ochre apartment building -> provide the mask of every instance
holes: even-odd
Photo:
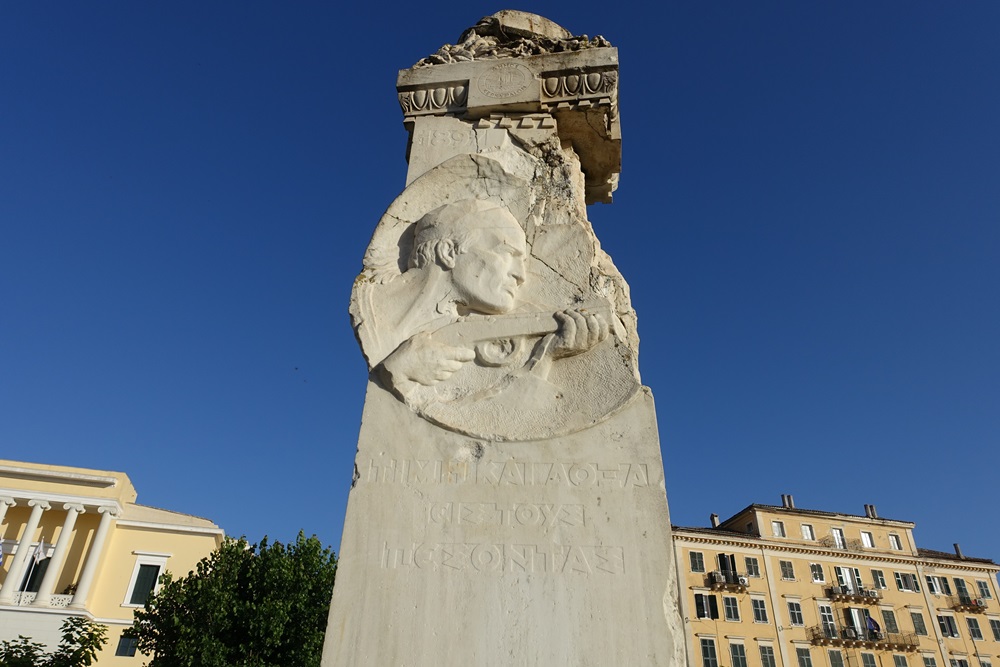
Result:
[[[99,658],[100,665],[142,665],[145,658],[136,652],[134,641],[122,636],[122,631],[132,624],[134,610],[142,607],[165,570],[183,576],[222,543],[223,531],[210,520],[137,504],[135,489],[125,473],[0,460],[0,640],[16,639],[19,634],[51,646],[58,644],[60,624],[69,616],[84,616],[109,627],[109,640]]]
[[[1000,600],[996,576],[1000,568],[989,559],[966,557],[956,544],[954,553],[918,548],[913,538],[913,522],[881,518],[873,505],[865,505],[865,516],[795,508],[792,496],[783,496],[781,506],[752,504],[722,523],[713,515],[711,528],[673,527],[673,535],[690,667],[995,667],[1000,667]]]

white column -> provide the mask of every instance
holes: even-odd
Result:
[[[52,593],[63,564],[78,514],[85,512],[83,505],[66,503],[63,507],[68,512],[65,521],[57,539],[53,554],[43,577],[36,597],[33,606],[48,606],[51,601]]]
[[[13,602],[13,598],[24,572],[24,567],[30,555],[32,541],[43,512],[51,507],[47,502],[39,500],[32,500],[27,503],[33,508],[26,526],[18,545],[15,556],[2,588],[0,588],[0,604],[9,604]]]
[[[6,512],[8,507],[16,505],[15,499],[8,497],[0,497],[0,525],[2,525]],[[0,539],[2,539],[2,532],[0,532]]]
[[[98,512],[102,514],[100,522],[92,542],[82,571],[78,581],[76,591],[70,605],[73,608],[85,608],[90,588],[93,582],[112,518],[116,518],[115,507],[99,507]]]

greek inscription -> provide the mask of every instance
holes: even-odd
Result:
[[[498,487],[521,486],[548,486],[618,488],[638,488],[650,486],[649,466],[644,463],[591,463],[488,461],[479,462],[405,459],[384,459],[377,462],[373,459],[368,464],[365,479],[370,483],[435,484],[472,484]]]
[[[501,99],[512,97],[524,90],[534,78],[534,74],[526,67],[518,63],[505,63],[494,66],[482,74],[478,80],[478,87],[481,93],[489,97]]]
[[[620,547],[596,545],[473,543],[415,543],[407,547],[391,547],[385,542],[379,559],[382,569],[411,569],[448,572],[475,572],[496,574],[519,573],[590,576],[621,575],[625,573],[624,549]]]
[[[485,526],[518,526],[554,528],[558,526],[573,527],[583,527],[586,523],[586,514],[584,505],[576,504],[517,504],[449,502],[433,502],[428,504],[426,517],[429,524],[447,524]]]
[[[466,147],[472,145],[472,136],[470,132],[441,130],[426,130],[415,133],[413,140],[413,144],[417,146],[452,147]]]

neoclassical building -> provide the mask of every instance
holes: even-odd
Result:
[[[0,460],[0,640],[15,639],[19,634],[53,646],[59,642],[59,628],[66,616],[84,616],[109,626],[109,641],[99,658],[100,665],[142,665],[142,655],[136,653],[134,641],[122,637],[122,631],[131,625],[134,609],[142,607],[165,570],[182,576],[222,543],[223,531],[210,520],[137,504],[137,493],[125,473]]]
[[[796,508],[791,496],[782,496],[782,506],[752,504],[721,523],[715,514],[709,527],[673,527],[673,537],[690,667],[987,667],[1000,666],[1000,593],[997,586],[998,567],[991,559],[966,557],[956,543],[954,553],[918,548],[914,539],[912,522],[879,517],[874,505],[865,505],[864,516]]]

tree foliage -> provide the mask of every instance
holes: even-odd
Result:
[[[69,617],[61,625],[61,640],[54,653],[46,654],[44,645],[33,641],[24,636],[19,636],[17,640],[0,642],[0,667],[84,667],[94,664],[97,654],[107,640],[107,627],[83,617]]]
[[[266,536],[259,544],[249,544],[245,538],[227,540],[213,553],[199,562],[196,571],[175,580],[169,573],[162,576],[160,590],[148,600],[144,609],[138,611],[130,634],[138,639],[138,650],[153,656],[147,667],[318,667],[336,569],[336,555],[314,536],[307,538],[300,532],[294,544],[268,543]]]

